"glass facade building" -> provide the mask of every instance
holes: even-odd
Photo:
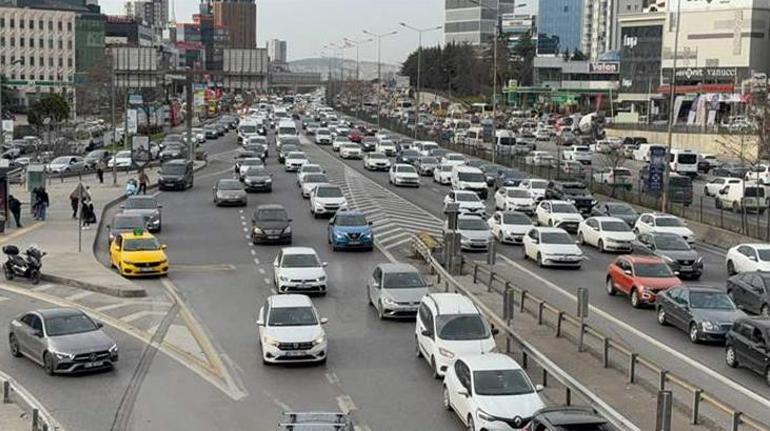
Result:
[[[660,81],[663,25],[647,25],[643,26],[623,27],[621,33],[620,91],[625,93],[648,94],[656,91]]]
[[[567,49],[571,52],[577,49],[581,49],[581,43],[584,0],[544,0],[539,3],[537,19],[538,41],[538,54],[555,54],[560,53]]]

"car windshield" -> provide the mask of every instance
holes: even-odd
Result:
[[[660,217],[655,220],[656,225],[662,227],[683,227],[684,225],[681,220],[675,217]]]
[[[123,216],[121,217],[114,217],[112,224],[112,229],[128,229],[143,228],[145,227],[144,218],[141,216]]]
[[[575,244],[574,240],[565,232],[542,232],[541,235],[541,242],[545,244],[559,244],[563,245],[570,244]]]
[[[452,161],[464,161],[464,156],[457,154],[450,154],[445,156],[447,160]]]
[[[572,195],[582,195],[586,194],[586,189],[584,186],[580,185],[565,185],[563,188],[565,193]]]
[[[490,337],[490,331],[479,314],[455,314],[453,315],[441,315],[437,316],[436,323],[438,338],[445,340],[473,340],[486,339]]]
[[[411,166],[406,165],[404,166],[397,166],[396,168],[396,172],[401,173],[416,173],[416,172],[415,168]]]
[[[327,129],[318,129],[316,132],[317,135],[329,135],[332,133]]]
[[[338,198],[343,197],[342,190],[337,187],[318,187],[316,195],[317,197],[328,198]]]
[[[306,159],[306,157],[305,153],[301,152],[291,152],[285,157],[288,159]]]
[[[304,174],[311,173],[322,173],[323,169],[318,165],[307,165],[307,164],[302,167],[300,171]]]
[[[511,198],[531,198],[531,194],[528,190],[522,189],[509,189],[507,193],[507,196]]]
[[[511,212],[509,213],[504,213],[502,217],[504,224],[511,225],[531,225],[532,223],[529,217],[523,213]]]
[[[306,268],[319,267],[321,266],[316,255],[314,254],[287,254],[283,256],[282,267],[285,268]]]
[[[45,320],[45,326],[46,332],[48,337],[67,335],[88,332],[97,330],[98,328],[94,321],[84,314],[73,314],[71,315],[59,316],[47,318]]]
[[[244,134],[255,133],[257,132],[257,127],[253,125],[244,125],[240,127],[240,131]]]
[[[425,287],[426,284],[418,272],[388,272],[383,275],[383,288],[388,288],[392,289],[397,288],[418,288]]]
[[[268,322],[268,326],[313,326],[318,324],[314,310],[310,307],[275,307],[270,309],[270,314]]]
[[[371,153],[367,156],[371,159],[387,159],[387,158],[384,154],[378,153]]]
[[[667,264],[663,263],[638,263],[634,265],[635,273],[636,277],[663,278],[672,277],[674,276],[670,268]]]
[[[251,166],[262,165],[262,163],[261,159],[249,158],[245,159],[242,159],[239,163],[243,166]]]
[[[187,169],[186,165],[176,164],[165,164],[167,165],[162,165],[161,170],[161,175],[181,175],[185,173]]]
[[[522,370],[518,369],[509,370],[482,370],[473,372],[474,389],[475,395],[492,396],[505,396],[520,395],[534,392],[534,389],[526,375]]]
[[[544,189],[546,188],[548,183],[546,181],[534,180],[536,181],[531,181],[529,182],[530,186],[530,188],[535,189]]]
[[[262,166],[255,166],[247,169],[246,174],[244,175],[253,177],[258,176],[268,176],[269,172]]]
[[[439,170],[445,172],[449,172],[452,170],[452,166],[448,165],[441,165],[439,168]]]
[[[438,162],[438,160],[436,158],[432,157],[424,157],[420,159],[420,163],[423,164],[437,164]]]
[[[576,208],[572,205],[570,204],[553,204],[552,207],[552,212],[558,214],[569,214],[576,213],[578,212]]]
[[[123,241],[123,251],[152,251],[160,249],[160,245],[156,238],[138,238],[136,239],[127,239]]]
[[[281,153],[287,154],[293,152],[295,152],[298,148],[298,147],[292,144],[283,144],[280,149]]]
[[[218,190],[241,190],[242,188],[241,184],[239,181],[235,180],[223,180],[218,183]]]
[[[666,235],[655,238],[655,245],[657,249],[664,250],[683,251],[690,250],[690,246],[684,239],[677,235]]]
[[[279,127],[278,134],[281,135],[295,135],[296,133],[296,129],[292,127],[281,127],[280,129]]]
[[[368,223],[363,215],[355,214],[338,214],[335,218],[335,224],[339,226],[363,226],[368,225]]]
[[[735,305],[727,294],[722,292],[714,292],[692,291],[690,293],[690,304],[691,308],[698,309],[729,310],[735,310]]]
[[[157,206],[156,201],[152,198],[131,198],[126,201],[125,205],[125,209],[155,209]]]
[[[401,156],[404,157],[418,157],[420,153],[414,150],[402,150],[401,152]]]
[[[605,221],[601,223],[602,231],[615,232],[630,232],[631,230],[629,226],[625,222],[621,221]]]
[[[457,174],[460,181],[471,182],[485,182],[486,180],[484,174],[477,172],[461,172]]]
[[[324,183],[328,182],[328,178],[323,174],[309,174],[311,175],[306,175],[303,179],[303,183],[307,184],[311,184]]]
[[[473,193],[456,193],[455,196],[455,200],[461,202],[479,202],[479,198],[477,194]]]
[[[458,229],[463,230],[474,230],[483,231],[488,230],[487,224],[480,218],[474,218],[462,218],[458,219]]]
[[[636,214],[633,208],[627,205],[623,204],[607,204],[606,207],[610,214],[627,215],[632,215]]]
[[[279,209],[263,209],[258,211],[257,216],[257,220],[264,221],[287,221],[288,219],[286,211],[283,209]]]

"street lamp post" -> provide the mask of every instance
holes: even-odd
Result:
[[[418,127],[421,102],[421,62],[422,40],[422,34],[426,32],[439,30],[443,28],[443,26],[439,26],[424,28],[420,28],[414,27],[401,21],[400,25],[418,33],[418,67],[416,88],[417,104],[416,115],[414,127],[414,138],[417,139],[417,131]]]
[[[378,76],[377,99],[377,124],[378,132],[380,129],[381,121],[380,117],[381,107],[381,97],[380,95],[382,87],[381,72],[381,42],[383,38],[387,37],[392,36],[399,32],[395,31],[380,34],[376,34],[366,30],[363,30],[363,33],[372,36],[377,39],[377,70]]]
[[[0,65],[0,147],[4,146],[5,131],[3,128],[3,110],[2,89],[2,83],[4,79],[4,71],[2,65]],[[20,58],[14,60],[10,62],[10,66],[23,63],[23,60]]]
[[[662,202],[661,212],[665,212],[669,198],[668,184],[670,175],[670,165],[667,160],[669,154],[671,154],[672,146],[672,140],[673,126],[676,119],[674,110],[674,106],[676,87],[676,76],[678,52],[679,32],[680,28],[681,6],[681,0],[677,0],[676,23],[676,31],[674,36],[673,59],[672,69],[669,87],[670,94],[669,103],[669,118],[667,134],[667,151],[664,170]]]

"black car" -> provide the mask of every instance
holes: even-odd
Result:
[[[301,151],[300,147],[296,145],[290,144],[285,144],[281,146],[281,147],[278,151],[278,160],[281,164],[285,163],[285,156],[291,152]]]
[[[512,168],[504,168],[499,171],[495,183],[495,190],[496,190],[502,187],[517,187],[526,176],[517,170]]]
[[[170,160],[179,159],[185,159],[188,157],[187,144],[175,142],[171,142],[164,145],[163,149],[159,155],[160,161],[163,162]]]
[[[114,215],[110,224],[106,225],[107,233],[108,231],[107,240],[108,249],[115,237],[121,233],[128,232],[132,232],[138,229],[146,230],[147,224],[145,219],[142,215],[136,214],[130,214],[118,213]]]
[[[266,170],[264,166],[254,166],[248,168],[242,177],[246,192],[258,192],[256,191],[268,192],[272,192],[272,174]]]
[[[396,157],[396,163],[401,163],[406,164],[415,165],[420,157],[420,153],[417,150],[405,149],[399,152]]]
[[[258,206],[252,217],[251,239],[253,244],[264,243],[283,243],[288,244],[292,243],[291,220],[283,206],[275,204]]]
[[[370,152],[375,151],[378,141],[377,137],[368,136],[364,137],[361,143],[362,150],[365,152]]]
[[[592,210],[592,215],[597,216],[607,216],[619,218],[632,227],[634,226],[639,215],[629,204],[621,202],[603,202],[594,206]]]
[[[682,278],[687,278],[695,280],[699,279],[703,272],[703,260],[699,253],[694,249],[678,234],[662,232],[654,233],[640,233],[634,245],[635,251],[642,254],[648,254],[657,256],[663,259],[675,274]]]
[[[588,407],[578,406],[562,406],[558,407],[546,407],[536,411],[527,425],[524,429],[528,431],[563,431],[567,430],[616,431],[616,428],[609,424],[607,420]]]
[[[96,169],[97,164],[101,162],[105,167],[107,162],[111,157],[111,153],[109,150],[101,149],[90,151],[84,158],[85,165],[87,169]]]
[[[545,199],[560,200],[571,202],[581,213],[586,214],[591,213],[593,207],[597,202],[588,191],[584,183],[577,181],[550,181],[547,186],[545,193]]]
[[[252,144],[251,143],[243,145],[243,150],[249,152],[256,154],[260,158],[264,161],[268,157],[269,153],[267,146],[263,144]]]
[[[741,318],[736,320],[726,336],[725,361],[729,367],[745,367],[764,377],[766,383],[770,385],[770,319],[764,318]]]
[[[770,273],[764,272],[745,272],[729,277],[726,283],[726,290],[738,307],[750,313],[762,315],[766,317],[770,317],[770,294],[767,293],[770,288]]]
[[[192,161],[184,159],[177,159],[168,161],[162,164],[158,177],[158,186],[160,190],[166,190],[175,189],[184,190],[193,187],[194,179],[194,166]]]
[[[677,286],[658,293],[655,302],[658,323],[662,325],[671,325],[687,332],[691,342],[696,343],[700,341],[723,341],[726,335],[736,320],[746,316],[743,312],[739,310],[727,294],[720,289],[708,287],[686,286]]]
[[[746,173],[750,170],[749,166],[738,163],[731,162],[727,162],[711,169],[711,175],[719,177],[723,177],[744,178]]]
[[[487,186],[490,187],[495,186],[497,178],[499,175],[501,169],[504,169],[504,167],[499,165],[493,164],[484,164],[479,167],[485,175]]]
[[[476,159],[471,159],[465,164],[468,166],[478,168],[488,163],[486,160]]]
[[[219,134],[218,129],[212,126],[204,126],[204,130],[205,136],[208,139],[215,139],[219,137]]]

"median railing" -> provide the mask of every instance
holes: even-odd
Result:
[[[31,431],[61,431],[64,429],[43,406],[33,396],[6,374],[0,372],[0,385],[2,385],[2,404],[14,403],[30,415],[31,421]]]
[[[488,291],[503,295],[503,309],[516,310],[521,313],[527,313],[536,319],[538,324],[552,328],[556,337],[563,337],[578,344],[582,339],[582,347],[599,360],[604,368],[614,368],[626,374],[626,382],[630,384],[641,384],[654,391],[670,390],[679,408],[687,411],[690,417],[690,422],[695,425],[705,422],[716,424],[719,428],[734,431],[745,430],[770,431],[770,427],[759,420],[745,413],[722,400],[715,394],[708,392],[614,339],[572,314],[560,309],[526,290],[519,287],[495,273],[494,269],[480,263],[463,261],[462,270],[465,274],[472,274],[474,283],[485,285]],[[413,246],[444,282],[444,289],[466,293],[465,289],[456,287],[456,282],[447,276],[444,270],[429,253],[426,246],[416,237]],[[510,324],[511,318],[505,323]]]
[[[521,353],[521,364],[525,369],[530,366],[529,362],[533,361],[542,371],[541,382],[544,386],[548,386],[552,379],[560,383],[564,390],[565,405],[572,405],[574,396],[578,396],[588,405],[605,418],[619,430],[637,431],[640,429],[583,385],[540,352],[515,332],[512,327],[513,309],[512,297],[505,303],[509,306],[504,308],[503,317],[479,300],[463,286],[452,277],[448,273],[434,257],[431,252],[431,248],[418,237],[413,237],[412,245],[415,252],[421,256],[437,276],[439,286],[443,285],[444,290],[461,293],[469,297],[495,327],[499,329],[506,340],[505,351],[510,354],[517,350]]]

